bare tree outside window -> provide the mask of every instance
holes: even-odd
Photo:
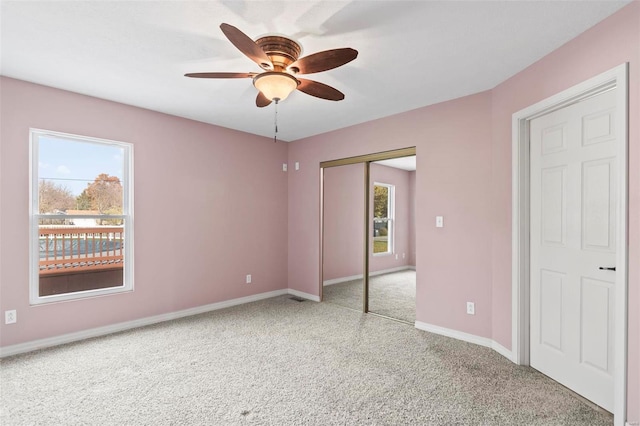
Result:
[[[63,212],[76,206],[76,201],[71,191],[65,185],[57,184],[49,180],[40,180],[38,185],[39,199],[39,213],[43,214],[59,212]]]

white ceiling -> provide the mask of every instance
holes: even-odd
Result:
[[[410,171],[416,171],[416,157],[414,154],[413,156],[403,157],[386,160],[382,160],[374,163],[403,170]]]
[[[275,33],[292,37],[303,46],[303,55],[346,46],[360,51],[357,60],[335,70],[304,76],[338,88],[347,98],[337,103],[295,92],[278,106],[279,139],[291,141],[490,89],[624,6],[630,0],[618,1],[196,1],[1,1],[1,74],[7,76],[273,138],[274,106],[259,109],[255,105],[256,90],[249,79],[217,80],[189,79],[182,75],[188,72],[220,71],[259,72],[259,67],[243,55],[226,39],[218,26],[224,22],[234,25],[253,38]]]

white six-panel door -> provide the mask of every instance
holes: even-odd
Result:
[[[613,411],[614,329],[615,271],[601,268],[614,268],[616,258],[616,180],[615,89],[532,120],[530,126],[530,365],[609,411]]]

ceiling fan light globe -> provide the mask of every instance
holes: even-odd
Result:
[[[253,82],[254,86],[267,98],[272,101],[276,100],[281,101],[287,98],[290,93],[296,89],[299,83],[297,79],[289,74],[282,72],[265,72],[254,77]]]

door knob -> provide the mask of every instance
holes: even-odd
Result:
[[[616,267],[599,267],[600,270],[615,271],[616,271]]]

